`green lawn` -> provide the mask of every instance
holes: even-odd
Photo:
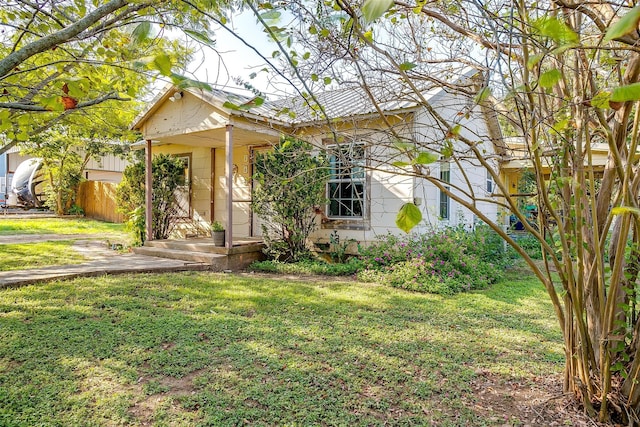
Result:
[[[0,217],[0,235],[22,234],[107,234],[124,235],[124,224],[111,223],[88,219],[80,218],[19,218],[19,219],[8,217]]]
[[[502,425],[506,420],[489,409],[479,410],[472,384],[483,375],[503,384],[534,384],[536,378],[561,372],[563,358],[559,332],[545,293],[533,278],[515,279],[486,290],[447,298],[404,291],[373,284],[327,282],[302,282],[205,273],[124,276],[78,279],[0,291],[0,426],[42,426],[155,425],[159,426],[312,425]]]
[[[19,270],[55,265],[75,264],[83,262],[86,258],[78,252],[72,249],[74,241],[49,241],[33,243],[15,244],[0,244],[0,271]]]

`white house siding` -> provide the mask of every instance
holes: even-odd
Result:
[[[164,102],[159,107],[147,120],[144,124],[142,131],[146,139],[161,139],[167,136],[182,135],[214,128],[224,127],[227,120],[214,110],[212,106],[202,101],[193,95],[187,92],[183,92],[184,94],[181,99],[170,102]]]
[[[469,104],[465,98],[442,92],[439,96],[432,99],[432,105],[440,115],[449,121],[455,121],[461,125],[461,135],[473,141],[477,141],[479,149],[489,158],[493,153],[493,147],[488,139],[485,122],[480,115],[479,109],[475,108],[469,112]],[[424,179],[416,178],[414,192],[416,198],[420,199],[424,219],[417,231],[424,232],[430,229],[463,225],[471,228],[479,219],[469,210],[454,200],[450,199],[449,219],[440,219],[440,192],[438,188]],[[472,183],[473,192],[477,198],[490,198],[491,194],[487,190],[487,174],[485,168],[469,152],[469,158],[461,160],[460,165],[452,160],[449,162],[451,187],[457,195],[464,195],[459,191],[455,191],[454,187],[458,187],[470,193],[468,182]],[[445,139],[446,129],[441,129],[430,114],[425,109],[416,114],[415,126],[416,138],[438,150],[442,145]],[[491,220],[497,220],[498,210],[494,202],[476,202],[477,207]],[[441,161],[430,166],[431,176],[440,177]],[[469,150],[461,141],[453,140],[454,150],[459,153]]]

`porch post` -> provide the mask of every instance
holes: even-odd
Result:
[[[225,242],[225,247],[229,249],[233,246],[233,190],[233,124],[226,124],[226,147],[225,145],[226,154],[227,190],[227,218]]]
[[[146,140],[145,155],[145,210],[146,240],[153,240],[153,228],[152,221],[153,221],[152,202],[152,140]]]

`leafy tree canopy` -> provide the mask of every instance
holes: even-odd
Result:
[[[151,80],[160,77],[184,86],[199,84],[181,74],[191,52],[171,37],[168,30],[178,29],[199,42],[213,45],[209,19],[203,19],[203,13],[219,14],[218,4],[207,1],[131,0],[48,0],[40,3],[22,0],[7,0],[0,11],[0,134],[2,138],[1,153],[18,142],[25,141],[56,123],[63,122],[82,111],[90,110],[100,105],[103,109],[121,110],[124,102],[143,96]]]

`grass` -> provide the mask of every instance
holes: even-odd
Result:
[[[50,241],[34,243],[14,244],[0,244],[0,271],[19,270],[54,265],[76,264],[82,262],[87,258],[71,248],[75,241],[69,240],[62,241]]]
[[[88,219],[80,218],[20,218],[0,217],[0,235],[27,234],[61,234],[65,235],[74,234],[107,234],[124,235],[124,224],[111,223]]]
[[[506,422],[474,410],[475,392],[470,384],[481,372],[488,372],[504,381],[531,381],[536,376],[556,373],[562,370],[563,353],[558,326],[544,292],[534,279],[520,276],[483,291],[466,293],[447,298],[404,291],[379,285],[348,282],[304,282],[195,272],[176,274],[124,276],[78,279],[0,291],[0,426],[60,425],[71,426],[122,425],[191,426],[280,425],[494,425]]]

